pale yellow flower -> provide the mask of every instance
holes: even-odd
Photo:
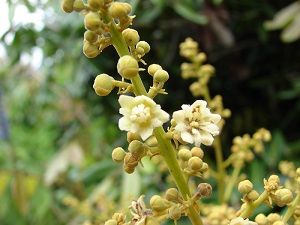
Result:
[[[202,142],[205,145],[211,145],[214,139],[213,136],[219,135],[219,129],[217,125],[221,118],[221,116],[217,114],[212,114],[207,107],[207,102],[202,100],[197,100],[191,105],[182,105],[182,110],[176,111],[173,114],[173,119],[176,124],[174,128],[176,132],[179,132],[181,139],[186,142],[191,144],[195,144],[198,148]]]
[[[153,129],[160,126],[169,120],[169,114],[161,109],[160,105],[156,104],[152,99],[148,97],[143,95],[134,97],[123,95],[119,96],[119,102],[121,106],[119,111],[123,116],[119,121],[119,128],[122,130],[129,131],[133,133],[138,133],[144,141],[153,134]]]
[[[231,220],[229,225],[259,225],[255,222],[249,221],[249,219],[244,220],[242,217],[237,217],[239,218],[236,218],[232,220]]]

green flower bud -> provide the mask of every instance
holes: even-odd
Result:
[[[208,164],[205,162],[203,162],[203,164],[201,168],[200,172],[206,172],[209,168]]]
[[[194,157],[191,157],[188,161],[188,166],[194,171],[200,171],[201,167],[202,169],[203,161],[198,157],[192,156]]]
[[[199,192],[201,196],[207,196],[211,195],[212,191],[212,186],[208,183],[201,183],[197,186],[198,192]]]
[[[118,60],[117,69],[119,74],[126,79],[130,79],[134,77],[138,74],[139,68],[138,63],[132,56],[126,55],[124,56],[123,56]]]
[[[293,195],[292,193],[289,189],[283,188],[281,189],[280,189],[275,192],[275,197],[276,195],[277,200],[275,201],[277,205],[281,207],[288,204],[292,202],[294,198],[293,199]]]
[[[252,190],[251,191],[247,193],[247,198],[252,201],[254,201],[258,199],[259,198],[259,194],[256,192],[258,191]]]
[[[104,225],[117,225],[118,224],[116,220],[111,219],[107,221],[106,221]]]
[[[154,195],[150,200],[150,205],[153,210],[157,212],[160,212],[165,210],[170,207],[170,203],[169,203],[164,199],[158,195]]]
[[[144,49],[140,47],[136,48],[136,53],[140,56],[144,56],[145,54]]]
[[[123,164],[123,168],[126,173],[131,174],[135,171],[135,167],[130,167],[125,164]]]
[[[83,0],[75,0],[73,7],[76,12],[78,12],[82,11],[85,7]]]
[[[170,207],[168,211],[169,218],[170,218],[176,221],[181,217],[181,210],[179,206],[178,205],[174,205]]]
[[[276,221],[280,221],[281,220],[281,216],[279,214],[275,213],[270,213],[267,217],[269,224],[272,224],[276,222]]]
[[[129,145],[128,148],[131,153],[136,160],[140,160],[145,154],[146,153],[145,146],[143,143],[137,140],[133,140]]]
[[[127,45],[130,46],[135,46],[138,42],[140,39],[140,37],[137,31],[133,29],[128,28],[124,30],[123,30],[122,34],[124,38]]]
[[[127,131],[127,139],[128,143],[132,142],[134,140],[140,140],[141,138],[139,134],[140,133],[135,132],[137,133],[133,133],[129,131],[128,133]]]
[[[150,66],[149,64],[148,70],[147,70],[150,75],[153,76],[154,76],[155,72],[158,70],[162,70],[162,67],[160,65],[156,64],[151,64]]]
[[[119,163],[123,161],[126,155],[126,153],[124,149],[120,147],[115,148],[112,152],[112,158],[114,162]]]
[[[246,194],[250,192],[253,188],[253,184],[250,182],[252,181],[246,180],[242,181],[241,181],[238,186],[238,191],[243,194]]]
[[[177,189],[175,188],[170,188],[166,191],[165,198],[169,201],[173,201],[177,199],[178,199],[179,193]]]
[[[126,167],[133,168],[134,168],[138,165],[138,161],[136,159],[131,153],[127,153],[124,158],[124,167],[126,164]]]
[[[204,155],[204,153],[202,149],[198,147],[193,147],[191,150],[192,156],[194,156],[198,157],[202,159]]]
[[[127,17],[128,15],[131,11],[131,7],[128,3],[118,2],[113,2],[109,8],[109,13],[113,18],[121,20]]]
[[[192,157],[192,154],[189,149],[183,148],[179,150],[178,155],[182,160],[187,161]]]
[[[267,225],[268,223],[267,217],[263,214],[262,213],[258,214],[255,218],[255,222],[261,225]]]
[[[169,75],[167,71],[160,69],[156,71],[154,75],[155,76],[153,76],[156,81],[164,83],[169,79]]]
[[[97,13],[93,12],[89,12],[86,16],[85,14],[84,20],[85,28],[88,30],[95,31],[99,29],[100,27],[101,29],[102,22],[99,15]]]
[[[114,79],[110,76],[106,74],[101,74],[97,76],[94,81],[93,87],[97,95],[102,96],[106,96],[113,90],[115,86],[114,85]]]
[[[63,0],[61,4],[61,6],[64,12],[69,13],[71,13],[73,10],[73,5],[75,0]]]
[[[88,30],[84,33],[84,39],[89,42],[92,43],[96,42],[98,39],[98,34],[95,32]]]
[[[141,41],[136,44],[136,48],[139,48],[140,47],[144,49],[144,53],[148,53],[150,50],[150,45],[145,41]]]
[[[85,42],[83,48],[83,53],[89,58],[94,58],[99,54],[99,50],[97,46],[92,44],[93,43],[87,42]]]
[[[99,11],[102,5],[102,0],[88,0],[88,4],[93,11]]]

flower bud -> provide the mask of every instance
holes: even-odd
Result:
[[[117,225],[118,224],[116,220],[111,219],[107,221],[106,221],[104,225]]]
[[[152,76],[154,76],[155,72],[158,70],[162,70],[162,67],[160,65],[156,64],[153,64],[149,65],[148,69],[148,73]]]
[[[101,28],[102,22],[99,15],[97,13],[93,12],[89,12],[86,16],[85,14],[84,20],[85,28],[88,30],[95,31],[100,28]]]
[[[278,190],[275,193],[275,195],[277,199],[277,201],[275,201],[277,205],[281,207],[290,203],[293,201],[293,196],[292,192],[289,189],[283,188]]]
[[[204,153],[202,149],[198,147],[193,147],[191,150],[192,156],[194,156],[198,157],[202,159],[204,155]]]
[[[88,4],[93,11],[99,11],[101,7],[102,3],[102,1],[100,0],[88,0]]]
[[[112,219],[116,220],[118,223],[124,223],[126,219],[126,216],[122,213],[114,213],[114,216],[113,214]]]
[[[276,221],[280,221],[281,220],[281,216],[279,214],[275,213],[270,213],[267,217],[269,224],[272,224],[276,222]]]
[[[128,16],[128,15],[131,11],[131,7],[128,3],[118,2],[113,2],[109,8],[109,13],[113,18],[121,20]]]
[[[201,196],[207,196],[211,195],[212,191],[212,186],[208,183],[200,183],[197,188],[199,193],[200,193]]]
[[[134,140],[140,140],[141,138],[138,132],[134,133],[133,133],[129,131],[128,133],[127,131],[127,139],[128,143],[132,142]]]
[[[73,5],[75,0],[63,0],[61,4],[61,6],[64,12],[69,13],[71,13],[73,10]]]
[[[154,75],[155,76],[153,76],[156,81],[164,83],[169,79],[169,75],[167,71],[160,69],[156,71]]]
[[[209,168],[208,164],[205,162],[203,162],[203,164],[201,168],[200,172],[206,172]]]
[[[153,210],[157,212],[160,212],[165,210],[170,207],[170,204],[164,199],[158,195],[154,195],[150,200],[150,205]]]
[[[276,222],[271,225],[286,225],[288,224],[282,221],[276,221]]]
[[[133,140],[129,145],[128,148],[131,153],[136,160],[140,160],[145,154],[146,153],[145,146],[143,143],[137,140]]]
[[[144,53],[148,53],[150,50],[150,45],[145,41],[140,41],[136,44],[136,48],[139,48],[140,47],[144,49]]]
[[[137,49],[136,47],[136,52],[139,57],[140,55],[140,57],[145,55],[144,49],[140,47],[138,47]]]
[[[200,171],[201,167],[202,169],[203,161],[199,158],[194,156],[192,157],[188,160],[188,166],[194,171]]]
[[[85,42],[83,46],[83,53],[89,58],[94,58],[99,54],[99,50],[97,46],[92,44],[93,43],[87,42]]]
[[[119,147],[115,148],[112,152],[112,158],[114,162],[119,163],[123,161],[125,157],[126,153],[123,148]]]
[[[126,173],[131,174],[135,171],[135,167],[129,167],[128,165],[124,164],[123,163],[123,168]]]
[[[166,191],[165,198],[169,201],[173,201],[177,199],[178,199],[179,193],[177,189],[175,188],[170,188]]]
[[[182,160],[187,161],[192,157],[192,154],[189,149],[183,148],[179,150],[178,155]]]
[[[127,153],[124,158],[124,167],[126,164],[126,167],[133,168],[135,168],[138,164],[138,162],[134,156],[133,157],[131,153]]]
[[[255,218],[255,222],[261,225],[267,225],[268,223],[267,217],[263,214],[262,213],[258,214]]]
[[[114,79],[110,76],[106,74],[101,74],[97,76],[94,81],[93,87],[97,95],[102,96],[106,96],[113,90],[115,86],[114,85]]]
[[[138,42],[140,39],[140,37],[137,31],[133,29],[128,28],[124,30],[123,30],[122,34],[124,38],[127,45],[130,46],[135,46]]]
[[[173,220],[177,221],[181,216],[181,210],[179,206],[178,205],[174,205],[170,207],[168,211],[169,218],[171,218]]]
[[[138,63],[132,56],[126,55],[124,56],[122,56],[118,61],[117,65],[117,69],[119,74],[126,79],[130,79],[134,77],[138,74],[139,68]]]
[[[77,12],[78,12],[82,11],[85,7],[83,0],[75,0],[74,4],[73,5],[74,10]]]
[[[89,42],[92,43],[96,42],[98,39],[98,34],[95,32],[88,30],[84,33],[84,39]]]
[[[242,194],[246,194],[250,192],[253,188],[253,184],[250,182],[252,181],[246,180],[242,181],[241,181],[238,186],[238,191]]]
[[[252,190],[251,191],[247,193],[247,198],[252,201],[254,201],[258,199],[259,198],[259,194],[256,192],[258,191]]]

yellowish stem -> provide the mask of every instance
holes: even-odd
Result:
[[[240,217],[243,217],[244,219],[250,217],[254,210],[260,205],[267,199],[269,195],[267,191],[265,190],[259,197],[259,198],[252,203],[248,205],[248,206],[242,213],[241,211]]]
[[[239,175],[241,168],[241,166],[236,166],[236,168],[235,166],[232,174],[229,180],[229,182],[226,186],[225,192],[223,198],[223,202],[227,202],[229,199],[232,192],[233,188],[235,185]]]
[[[285,214],[283,218],[283,222],[287,223],[288,221],[295,211],[297,206],[299,206],[300,202],[300,193],[298,193],[296,197],[293,201],[292,203],[288,208],[288,209]]]

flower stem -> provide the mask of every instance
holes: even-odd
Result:
[[[243,217],[244,219],[250,217],[254,210],[260,205],[267,199],[269,195],[267,191],[265,190],[259,197],[259,198],[252,203],[248,205],[248,206],[240,215],[240,217]]]
[[[238,178],[239,174],[241,170],[241,166],[239,165],[235,167],[234,168],[234,169],[230,179],[229,182],[226,187],[224,196],[223,197],[223,202],[227,202],[229,199],[232,192],[234,186]]]
[[[296,197],[293,201],[291,205],[289,206],[287,211],[286,212],[283,218],[283,222],[287,223],[287,222],[291,216],[292,216],[295,211],[297,206],[299,205],[300,201],[300,193],[298,193]]]

